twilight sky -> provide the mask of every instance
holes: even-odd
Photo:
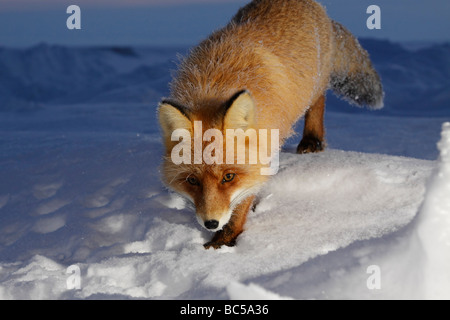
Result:
[[[80,45],[192,45],[204,38],[212,31],[226,24],[236,11],[250,0],[69,0],[0,0],[0,46],[19,47],[27,47],[42,42],[53,44]],[[319,0],[327,9],[329,15],[349,28],[357,36],[389,39],[395,41],[450,41],[450,0]],[[67,30],[66,21],[69,16],[65,10],[72,3],[81,7],[81,30]],[[367,6],[377,4],[381,9],[381,30],[369,30],[366,26],[366,21],[369,16],[366,12]]]

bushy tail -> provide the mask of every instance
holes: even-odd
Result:
[[[330,83],[331,87],[336,94],[349,102],[358,106],[365,106],[371,109],[381,109],[383,105],[384,94],[380,77],[373,67],[368,54],[361,46],[356,38],[344,27],[340,24],[333,21],[333,25],[335,38],[335,53],[334,68],[331,77]]]

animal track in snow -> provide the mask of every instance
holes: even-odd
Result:
[[[52,199],[38,206],[37,210],[36,208],[36,213],[39,215],[46,215],[55,212],[65,206],[72,202],[71,200],[61,199]]]
[[[32,230],[37,233],[44,234],[50,233],[58,230],[64,226],[65,226],[66,222],[66,217],[63,215],[60,215],[56,216],[47,218],[43,218],[37,221],[33,227]]]
[[[7,195],[0,195],[0,209],[1,209],[9,202],[9,198],[10,198],[9,194],[5,194]]]
[[[109,204],[116,193],[116,188],[121,185],[126,183],[130,180],[126,178],[118,178],[96,192],[90,195],[86,196],[83,203],[86,208],[100,208],[105,206]]]
[[[53,182],[55,183],[43,184],[38,184],[33,186],[33,188],[32,192],[34,197],[39,200],[47,199],[53,197],[63,185],[63,183],[61,182]]]

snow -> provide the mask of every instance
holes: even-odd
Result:
[[[161,184],[159,168],[163,151],[154,108],[159,98],[167,94],[167,85],[177,49],[165,48],[79,49],[44,45],[24,50],[0,49],[0,63],[7,69],[0,77],[0,92],[8,92],[0,104],[0,299],[330,299],[448,299],[450,290],[450,204],[448,196],[450,192],[450,101],[439,83],[420,78],[425,75],[409,71],[410,82],[396,83],[398,68],[405,59],[434,77],[447,69],[431,65],[428,53],[437,59],[448,59],[448,45],[409,52],[389,43],[378,42],[386,50],[403,58],[389,60],[381,50],[373,52],[375,63],[382,68],[382,80],[388,84],[386,108],[382,111],[368,112],[337,104],[331,96],[326,121],[329,148],[324,153],[298,156],[293,151],[300,137],[289,140],[280,157],[280,170],[259,194],[256,209],[250,213],[245,232],[240,236],[236,247],[206,250],[202,246],[212,235],[198,225],[193,213],[178,195],[169,193]],[[408,109],[409,97],[403,106],[396,103],[416,86],[420,86],[420,102],[431,92],[440,93],[440,100],[435,97],[422,111],[417,104]],[[39,65],[52,60],[46,71],[40,73]],[[75,68],[64,67],[73,60]],[[78,280],[80,288],[69,286]],[[71,77],[77,81],[71,86]]]
[[[292,300],[292,298],[287,297],[283,297],[275,293],[269,291],[257,285],[251,283],[247,286],[241,284],[237,282],[232,282],[227,286],[227,290],[228,294],[232,300]]]
[[[450,283],[450,250],[450,199],[448,195],[450,194],[450,123],[445,123],[443,126],[442,138],[439,144],[441,153],[440,162],[433,179],[428,188],[427,195],[423,205],[422,212],[418,229],[418,234],[426,254],[424,270],[424,294],[426,298],[435,299],[450,299],[450,292],[448,286]]]

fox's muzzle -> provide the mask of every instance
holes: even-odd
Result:
[[[215,214],[213,219],[212,215],[204,217],[204,216],[197,213],[196,216],[198,223],[203,227],[209,231],[215,232],[221,230],[226,225],[227,225],[230,219],[232,214],[232,209],[227,212],[220,215]]]

